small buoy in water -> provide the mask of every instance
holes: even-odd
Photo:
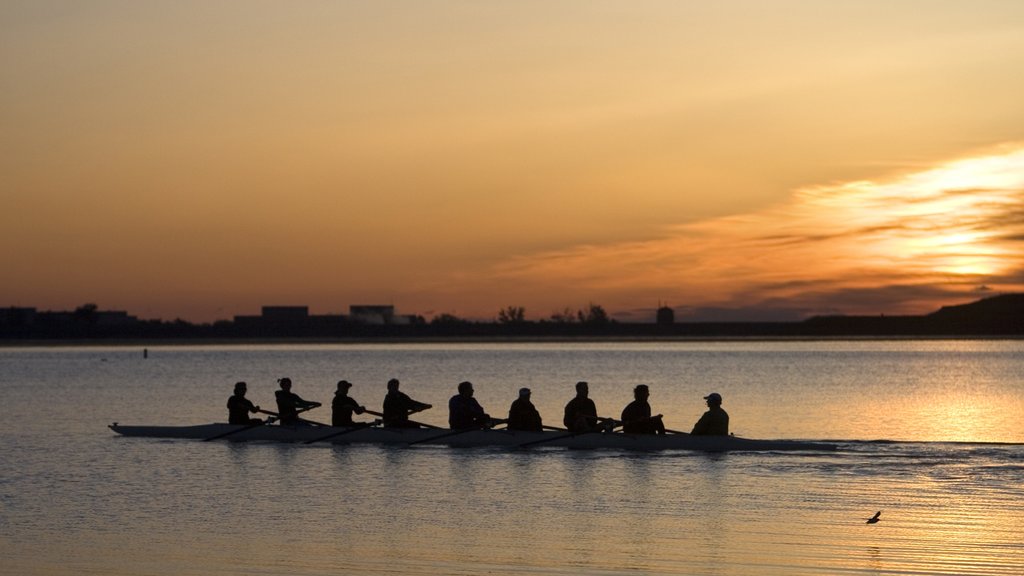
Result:
[[[873,524],[878,522],[880,518],[881,511],[877,511],[874,516],[870,518],[865,522],[868,524]]]

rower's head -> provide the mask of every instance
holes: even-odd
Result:
[[[243,381],[238,381],[234,386],[234,392],[235,394],[244,396],[247,390],[247,383]]]
[[[292,383],[289,377],[285,377],[278,380],[281,389],[286,390],[290,390]]]
[[[576,385],[576,391],[578,397],[584,398],[588,396],[589,390],[588,383],[585,381],[579,381]]]
[[[714,392],[704,397],[709,407],[721,406],[722,402],[722,398],[720,394]]]
[[[471,382],[467,381],[462,381],[458,386],[458,391],[460,395],[468,397],[472,397],[474,392],[473,387]]]
[[[399,387],[399,379],[393,378],[388,381],[387,386],[388,391],[390,392],[394,391],[398,391]]]
[[[342,392],[347,392],[349,388],[351,388],[352,384],[346,380],[341,380],[337,382],[337,391]]]
[[[519,390],[519,397],[522,398],[529,399],[531,395],[531,390],[528,388],[524,387]]]
[[[637,385],[634,389],[634,397],[639,400],[646,400],[649,396],[650,392],[648,386],[644,384],[640,384],[642,385]]]

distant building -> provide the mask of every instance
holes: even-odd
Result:
[[[240,334],[255,336],[329,336],[339,334],[344,328],[347,318],[342,315],[310,315],[308,306],[262,306],[260,316],[234,316],[234,324]]]
[[[309,317],[308,306],[263,306],[261,313],[261,317],[264,321],[276,323],[282,323],[286,324],[293,323],[304,323]]]
[[[349,317],[352,321],[364,324],[391,325],[395,323],[394,305],[351,305],[349,311]]]
[[[103,327],[122,327],[138,323],[138,318],[130,315],[125,311],[96,311],[94,317],[96,326]]]
[[[674,324],[674,310],[670,307],[666,306],[662,306],[658,308],[656,315],[656,325],[670,325]]]
[[[0,309],[0,326],[5,327],[27,327],[32,325],[35,319],[37,312],[36,308],[26,307],[11,307]]]
[[[27,307],[12,307],[0,309],[0,336],[24,338],[35,337],[89,338],[128,333],[137,329],[140,323],[137,317],[130,315],[125,311],[110,311],[98,310],[95,305],[90,304],[78,308],[74,311],[39,311],[35,308]]]

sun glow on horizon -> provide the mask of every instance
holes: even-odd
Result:
[[[763,211],[677,226],[661,239],[602,246],[585,246],[553,253],[526,255],[499,266],[495,275],[534,288],[568,282],[607,300],[624,302],[624,294],[648,293],[657,299],[702,306],[736,307],[753,305],[787,307],[809,314],[834,309],[824,302],[845,302],[842,313],[927,313],[958,298],[978,298],[978,287],[1015,292],[1024,289],[1024,263],[1019,245],[1024,233],[1024,148],[1014,148],[992,155],[954,161],[938,167],[881,181],[862,181],[795,190],[790,201]]]
[[[936,6],[869,0],[811,3],[801,0],[630,4],[576,1],[553,4],[457,2],[411,3],[398,10],[386,3],[145,3],[12,0],[0,5],[0,100],[1,246],[0,304],[66,310],[87,302],[153,317],[207,322],[255,313],[261,305],[299,304],[321,313],[342,313],[350,303],[393,302],[403,313],[489,319],[505,306],[524,306],[532,319],[597,302],[620,320],[652,320],[654,306],[668,302],[683,319],[694,309],[774,310],[787,319],[815,313],[910,313],[976,298],[981,284],[994,291],[1024,289],[1022,201],[1024,2],[946,3]]]

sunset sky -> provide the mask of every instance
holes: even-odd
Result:
[[[206,321],[258,312],[261,305],[309,305],[313,314],[346,312],[350,304],[394,304],[400,313],[491,319],[505,306],[523,306],[531,320],[597,303],[621,320],[651,320],[658,303],[672,305],[681,319],[797,319],[817,313],[876,314],[922,313],[995,294],[1024,290],[1024,3],[1018,0],[694,1],[166,1],[2,1],[0,18],[0,305],[68,310],[87,302],[148,318]]]

